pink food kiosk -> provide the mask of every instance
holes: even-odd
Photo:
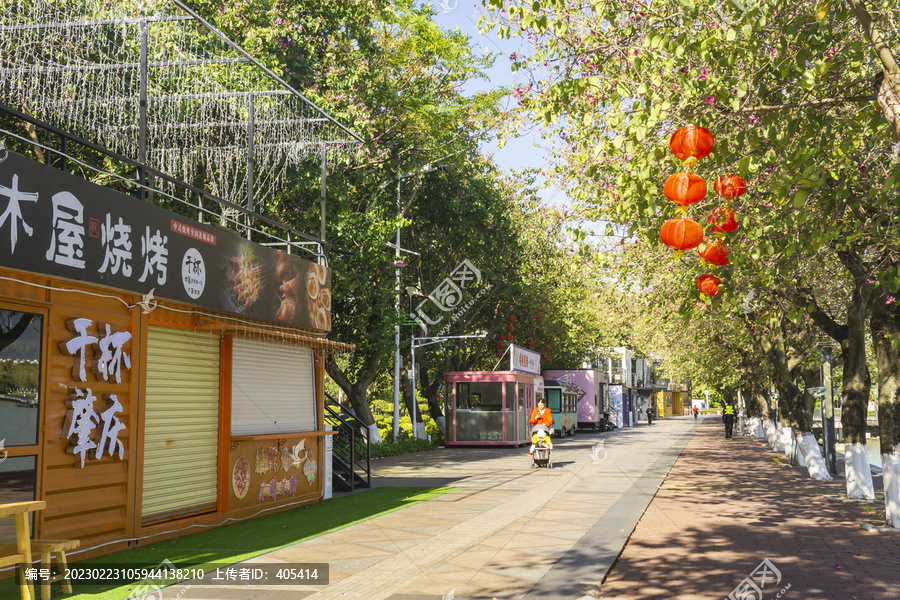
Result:
[[[511,344],[511,371],[477,371],[445,373],[445,411],[446,419],[445,445],[495,445],[518,446],[530,442],[531,432],[529,418],[535,406],[535,398],[543,394],[543,379],[540,375],[540,354]]]

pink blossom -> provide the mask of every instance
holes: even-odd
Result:
[[[886,299],[886,304],[891,304],[894,302],[895,298],[893,295],[888,295]]]

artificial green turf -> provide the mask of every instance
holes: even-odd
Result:
[[[76,567],[95,565],[123,565],[140,568],[154,568],[166,559],[178,567],[204,568],[202,565],[221,567],[245,560],[387,513],[433,498],[449,491],[454,488],[398,487],[380,487],[277,513],[206,530],[185,536],[78,562]],[[135,584],[122,585],[115,583],[90,585],[88,590],[78,591],[86,585],[73,584],[75,594],[70,596],[62,595],[57,582],[53,587],[53,597],[99,600],[123,600],[129,597]],[[13,579],[0,581],[0,598],[18,598],[18,589]],[[34,591],[39,595],[38,585]]]

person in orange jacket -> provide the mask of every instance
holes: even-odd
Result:
[[[538,425],[545,425],[549,430],[554,423],[549,407],[546,407],[543,399],[539,399],[537,406],[532,413],[530,420],[530,422],[533,426]],[[528,454],[532,456],[534,449],[534,444],[532,444]],[[547,446],[552,449],[552,442]]]

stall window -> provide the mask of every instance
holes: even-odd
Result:
[[[468,383],[459,383],[457,386],[457,409],[461,409],[465,410],[470,409],[470,392]]]
[[[5,439],[5,447],[38,446],[40,403],[39,393],[41,377],[41,347],[43,320],[42,315],[10,310],[0,310],[0,439]]]
[[[0,312],[0,447],[6,446],[0,452],[0,504],[31,501],[36,498],[36,479],[37,457],[39,449],[40,398],[42,363],[43,315],[3,308]],[[15,540],[15,528],[13,519],[0,519],[0,541]]]
[[[232,413],[231,426],[232,436],[311,432],[316,430],[316,396],[313,351],[309,348],[288,344],[280,344],[244,338],[235,338],[233,345],[232,368]]]

